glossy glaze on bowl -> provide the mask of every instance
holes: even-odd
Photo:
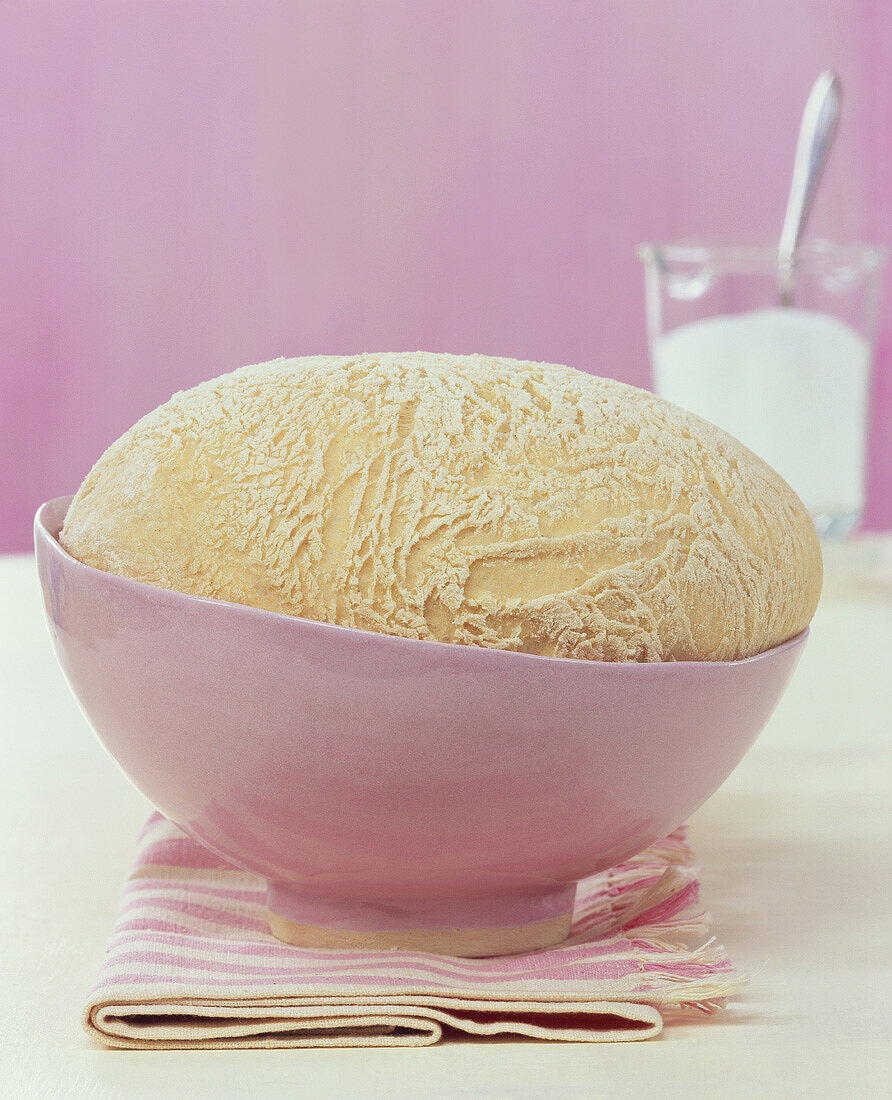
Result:
[[[615,664],[550,658],[368,633],[156,588],[86,567],[61,550],[57,537],[70,497],[44,504],[35,521],[37,560],[53,642],[69,682],[104,745],[139,789],[169,818],[220,856],[267,878],[274,932],[293,941],[408,946],[420,932],[449,932],[451,938],[426,937],[426,949],[473,955],[528,949],[563,938],[577,880],[635,854],[676,827],[717,789],[756,738],[789,681],[808,632],[753,659],[724,663]],[[517,930],[537,926],[525,939]]]

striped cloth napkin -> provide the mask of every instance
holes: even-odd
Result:
[[[693,1012],[711,1013],[746,980],[735,973],[723,949],[712,941],[702,942],[711,918],[697,906],[698,880],[684,826],[636,857],[581,883],[570,938],[556,948],[501,958],[463,959],[416,952],[303,949],[281,943],[268,932],[264,880],[228,865],[157,813],[153,813],[140,835],[138,851],[101,969],[81,1019],[88,1034],[108,1046],[134,1049],[359,1046],[416,1046],[436,1043],[446,1031],[481,1036],[510,1033],[534,1038],[571,1041],[641,1040],[660,1034],[665,1020]]]

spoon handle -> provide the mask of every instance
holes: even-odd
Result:
[[[837,127],[841,101],[841,89],[838,77],[829,69],[820,75],[813,86],[805,107],[798,137],[791,187],[780,240],[779,253],[779,294],[782,305],[791,305],[793,298],[795,253],[800,241]]]

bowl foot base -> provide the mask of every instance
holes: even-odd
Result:
[[[571,924],[575,885],[543,893],[506,898],[459,898],[432,901],[413,899],[360,901],[356,900],[310,898],[287,884],[270,883],[268,891],[269,921],[272,934],[286,943],[311,948],[378,950],[400,949],[463,957],[480,957],[523,953],[557,945],[567,937]]]

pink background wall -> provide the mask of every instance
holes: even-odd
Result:
[[[6,4],[0,14],[0,116],[3,120],[0,328],[0,548],[25,549],[34,508],[44,498],[75,489],[98,454],[137,418],[177,390],[234,367],[284,354],[422,348],[552,359],[642,385],[649,382],[640,270],[632,248],[639,240],[693,234],[745,236],[778,232],[801,108],[815,74],[832,65],[843,76],[845,117],[812,228],[824,237],[892,242],[892,7],[877,0],[734,0],[598,0],[563,2],[320,0],[311,3],[58,1]],[[868,525],[892,527],[892,318],[885,292],[872,424]]]

